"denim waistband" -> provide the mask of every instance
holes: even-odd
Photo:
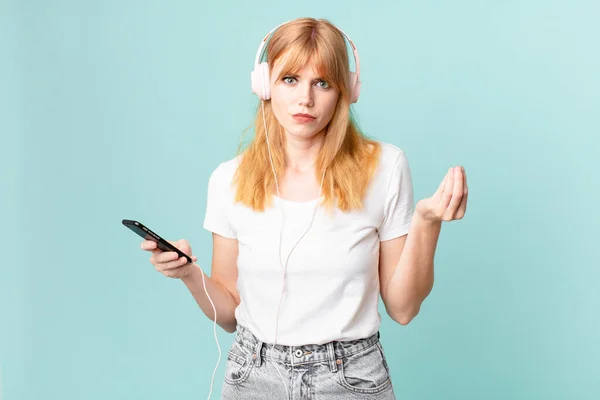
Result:
[[[253,333],[243,326],[238,325],[234,341],[250,353],[258,366],[264,358],[284,364],[295,365],[315,363],[328,362],[335,372],[340,359],[362,351],[374,345],[378,344],[380,336],[379,332],[365,338],[351,341],[335,341],[320,345],[310,344],[301,346],[273,345],[259,340]]]

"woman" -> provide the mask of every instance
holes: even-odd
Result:
[[[142,242],[142,248],[152,252],[151,261],[162,274],[182,280],[207,316],[227,331],[237,335],[228,353],[222,399],[281,399],[285,398],[352,399],[395,399],[385,354],[379,340],[380,317],[377,306],[380,295],[391,318],[403,325],[410,323],[433,286],[433,258],[442,222],[464,217],[467,200],[466,178],[462,167],[451,167],[434,195],[414,205],[410,169],[404,152],[398,147],[366,138],[357,128],[350,114],[350,104],[357,101],[360,89],[358,55],[351,41],[357,65],[357,73],[351,73],[344,34],[326,20],[301,18],[276,27],[266,47],[267,62],[258,64],[262,47],[271,33],[262,42],[252,76],[252,90],[262,99],[255,120],[255,138],[240,155],[217,166],[209,180],[205,228],[213,233],[212,273],[210,278],[194,265],[176,257],[176,253],[160,252],[151,241]],[[172,243],[191,256],[191,248],[185,239]]]

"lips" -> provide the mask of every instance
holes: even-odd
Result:
[[[299,123],[310,123],[312,122],[317,118],[309,114],[297,113],[299,114],[294,114],[293,117],[294,120]]]
[[[315,119],[315,117],[309,114],[305,114],[300,113],[292,115],[295,117],[299,117],[306,118]]]

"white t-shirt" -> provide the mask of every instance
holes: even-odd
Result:
[[[345,213],[336,208],[332,215],[323,208],[318,208],[311,227],[292,252],[287,265],[286,287],[279,314],[277,343],[292,346],[324,343],[335,340],[353,340],[367,337],[378,331],[381,319],[378,309],[379,293],[378,259],[380,241],[385,241],[407,234],[414,209],[412,180],[408,162],[403,150],[386,143],[381,143],[382,147],[379,164],[369,186],[362,210]],[[246,327],[265,343],[273,344],[275,337],[277,311],[283,286],[283,266],[292,247],[309,226],[318,198],[308,202],[295,202],[275,197],[274,206],[261,213],[233,201],[235,190],[231,183],[239,161],[239,156],[219,165],[210,176],[204,228],[225,237],[238,239],[239,246],[237,288],[241,301],[235,312],[237,322]],[[282,263],[278,262],[281,219],[282,214],[284,218],[281,257]]]

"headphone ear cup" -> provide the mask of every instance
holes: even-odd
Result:
[[[361,82],[358,80],[355,72],[350,72],[349,83],[350,95],[350,99],[351,103],[356,103],[358,100],[360,94]]]
[[[251,82],[252,92],[258,96],[260,100],[270,100],[270,86],[269,71],[269,67],[267,62],[263,62],[255,66],[254,70],[251,74]]]

